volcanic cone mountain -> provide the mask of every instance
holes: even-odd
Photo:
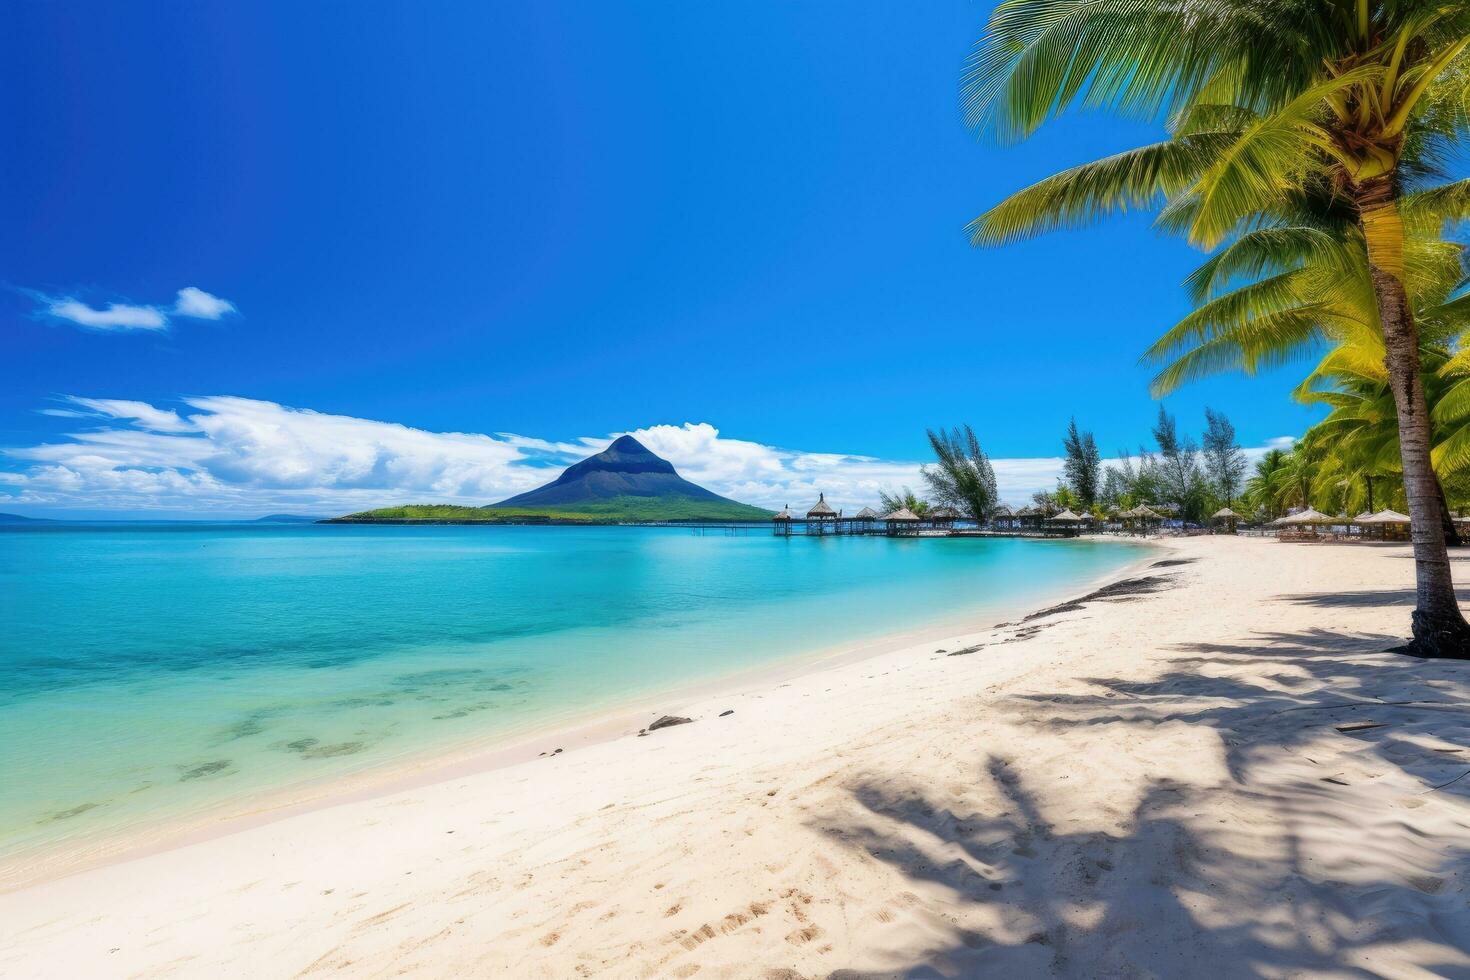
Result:
[[[632,436],[625,435],[618,438],[605,450],[569,467],[555,481],[490,506],[523,510],[585,510],[587,505],[621,506],[649,514],[661,506],[677,516],[667,519],[748,519],[768,516],[764,511],[722,497],[679,476],[673,465],[650,451]]]
[[[422,504],[383,508],[337,518],[333,522],[428,522],[451,523],[519,522],[538,518],[561,522],[624,522],[761,520],[771,517],[768,511],[725,498],[680,477],[672,464],[651,452],[632,436],[621,436],[605,450],[567,468],[556,480],[498,503],[482,507]]]

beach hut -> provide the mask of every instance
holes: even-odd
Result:
[[[772,517],[774,535],[780,536],[790,536],[793,518],[789,510],[789,505],[783,505],[783,509]]]
[[[836,529],[837,513],[831,506],[825,503],[824,493],[820,493],[818,502],[806,513],[807,533],[825,534]]]
[[[1355,522],[1376,531],[1375,537],[1384,540],[1408,540],[1411,521],[1410,516],[1388,509],[1376,513],[1359,517]]]
[[[1015,517],[1020,530],[1042,530],[1046,516],[1044,512],[1037,507],[1025,506],[1015,512]]]
[[[1324,514],[1309,507],[1301,511],[1279,518],[1271,523],[1286,533],[1278,533],[1278,540],[1317,540],[1316,527],[1338,523],[1346,523],[1345,519]]]
[[[871,531],[875,522],[878,520],[879,516],[874,510],[869,507],[863,507],[852,519],[854,530],[864,532]]]
[[[1146,504],[1142,504],[1135,508],[1135,516],[1142,521],[1146,523],[1160,523],[1166,519],[1166,515]]]
[[[908,535],[917,534],[920,518],[909,509],[904,507],[883,516],[882,520],[885,522],[887,535]]]
[[[1079,528],[1083,519],[1081,515],[1075,513],[1068,508],[1046,519],[1049,525],[1065,532],[1069,530],[1075,533]]]
[[[1011,508],[1004,504],[1000,504],[995,507],[990,516],[990,524],[996,529],[1013,527],[1014,522],[1014,513]]]
[[[1324,514],[1309,507],[1301,511],[1278,518],[1273,524],[1280,526],[1302,526],[1327,525],[1338,523],[1344,523],[1344,519]]]
[[[942,528],[947,529],[953,527],[954,522],[960,518],[960,514],[953,507],[941,506],[930,511],[927,516],[931,526],[937,529]]]
[[[1226,529],[1225,533],[1236,534],[1236,525],[1241,516],[1227,506],[1220,509],[1210,517],[1217,529],[1222,523]]]

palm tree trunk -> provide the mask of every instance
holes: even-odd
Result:
[[[1437,498],[1440,506],[1442,523],[1447,546],[1459,547],[1463,543],[1459,536],[1458,531],[1453,521],[1451,511],[1444,493],[1443,485],[1436,475],[1436,484]]]
[[[1470,631],[1456,600],[1447,551],[1438,483],[1430,458],[1431,443],[1428,413],[1421,377],[1417,329],[1403,281],[1403,228],[1396,204],[1396,188],[1391,175],[1367,180],[1353,189],[1367,245],[1371,275],[1385,341],[1385,364],[1396,405],[1403,476],[1409,510],[1416,571],[1417,601],[1412,617],[1412,640],[1403,651],[1419,656],[1470,659]]]
[[[1375,514],[1373,478],[1371,474],[1365,474],[1367,512]]]

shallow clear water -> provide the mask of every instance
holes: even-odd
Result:
[[[1138,548],[1116,542],[776,537],[763,533],[698,536],[685,529],[184,525],[66,525],[0,531],[0,854],[55,843],[73,836],[118,830],[303,781],[364,769],[396,758],[568,719],[645,694],[991,607],[1014,605],[1091,580],[1141,556]]]

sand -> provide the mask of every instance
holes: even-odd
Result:
[[[1407,627],[1412,565],[1403,546],[1297,545],[1229,537],[1171,541],[1142,584],[1015,623],[815,671],[771,686],[665,706],[693,723],[569,748],[564,753],[308,811],[0,895],[0,973],[7,977],[395,975],[548,977],[1207,976],[1470,976],[1470,665],[1422,662],[1387,652]]]

